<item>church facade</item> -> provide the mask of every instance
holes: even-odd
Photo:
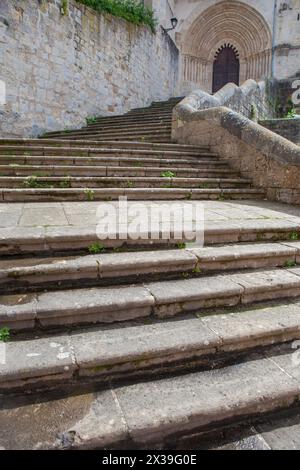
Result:
[[[215,92],[228,82],[239,84],[250,78],[258,80],[266,78],[281,80],[296,77],[300,69],[300,0],[266,0],[262,1],[254,0],[167,0],[165,10],[165,23],[169,22],[167,17],[171,15],[179,20],[176,28],[171,34],[180,52],[180,91],[184,94],[199,87],[209,92]],[[153,6],[162,14],[164,2],[160,0],[153,0]]]

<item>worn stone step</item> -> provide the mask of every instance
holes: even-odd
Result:
[[[122,120],[115,122],[98,122],[87,124],[86,128],[95,130],[98,129],[121,129],[126,128],[130,129],[135,128],[139,129],[142,128],[152,128],[153,126],[157,128],[161,126],[172,127],[172,118],[164,119],[149,119],[146,121],[142,121],[137,119],[128,121],[129,120]]]
[[[124,128],[110,129],[112,128],[104,129],[97,129],[86,127],[75,131],[71,131],[63,134],[68,139],[73,137],[75,138],[88,136],[105,137],[111,137],[112,140],[116,137],[120,139],[126,140],[128,136],[131,137],[136,137],[137,139],[144,136],[160,136],[171,135],[171,126],[163,126],[153,126],[146,128]],[[58,133],[52,136],[59,136],[62,134]]]
[[[176,171],[184,169],[188,169],[191,171],[211,171],[226,174],[237,174],[231,170],[227,163],[216,159],[197,159],[193,158],[187,159],[174,159],[158,157],[154,158],[144,157],[141,159],[137,157],[118,157],[112,156],[96,157],[90,156],[85,157],[67,156],[26,156],[24,155],[10,156],[1,155],[0,158],[0,164],[1,168],[0,173],[7,170],[9,171],[20,170],[20,167],[39,166],[43,167],[48,165],[53,167],[62,166],[75,166],[88,168],[92,166],[96,171],[96,167],[118,167],[145,168],[164,168],[168,170]]]
[[[164,143],[172,143],[171,137],[171,133],[141,134],[126,134],[112,135],[110,134],[104,135],[97,133],[87,133],[79,135],[73,134],[69,137],[67,135],[63,138],[68,139],[77,140],[82,138],[86,140],[92,139],[96,139],[103,142],[110,141],[113,139],[117,142],[125,139],[128,141],[136,142],[137,141],[145,142]]]
[[[47,328],[57,326],[61,326],[94,323],[110,323],[136,319],[153,315],[160,318],[172,317],[176,315],[219,307],[229,307],[276,299],[286,299],[300,297],[300,267],[296,268],[286,269],[245,271],[236,273],[170,281],[149,282],[141,285],[86,288],[61,291],[23,293],[0,296],[0,322],[3,326],[16,330],[32,328],[39,326]]]
[[[83,140],[79,141],[66,140],[62,139],[0,139],[0,149],[12,147],[30,147],[45,147],[49,146],[51,147],[55,146],[66,147],[77,147],[102,148],[100,147],[111,148],[130,149],[134,150],[138,149],[168,151],[173,150],[182,152],[187,151],[195,154],[203,151],[206,152],[210,150],[209,146],[196,146],[185,144],[176,144],[172,143],[168,144],[163,144],[147,142],[132,142],[124,141],[116,143],[116,141],[107,141],[104,143],[100,141],[87,141]]]
[[[270,412],[287,409],[299,401],[299,368],[294,366],[294,350],[289,342],[287,345],[272,347],[267,352],[249,354],[247,360],[213,370],[201,371],[122,386],[110,387],[101,391],[77,391],[76,395],[63,393],[56,394],[44,392],[33,400],[31,396],[7,397],[0,413],[2,424],[0,434],[1,446],[6,449],[102,449],[120,448],[124,449],[149,448],[168,449],[181,437],[219,428],[251,418],[260,417]],[[28,417],[34,416],[35,426],[28,426]]]
[[[128,200],[212,200],[247,200],[264,199],[265,195],[264,191],[250,188],[230,189],[217,189],[173,188],[134,188],[130,187],[122,188],[117,188],[113,187],[107,188],[85,188],[80,188],[14,188],[0,188],[0,202],[39,202],[72,201],[107,201],[116,200],[121,196],[126,196]]]
[[[215,178],[165,177],[159,176],[155,177],[149,176],[128,176],[128,178],[124,176],[113,176],[107,177],[97,176],[93,177],[87,176],[68,176],[67,173],[65,177],[55,176],[19,177],[21,176],[0,176],[0,188],[49,188],[53,187],[70,188],[162,188],[198,188],[202,189],[217,188],[251,188],[251,180],[240,178],[235,179],[227,178]]]
[[[138,131],[136,132],[145,131],[159,131],[164,130],[171,131],[172,123],[171,121],[168,123],[162,122],[152,123],[146,123],[148,124],[139,123],[123,124],[119,123],[115,125],[101,125],[91,124],[75,131],[70,132],[82,133],[87,131],[96,132],[102,132],[106,133],[111,132],[112,134],[122,132],[133,132]]]
[[[255,308],[247,307],[207,316],[185,316],[179,321],[158,322],[154,320],[111,329],[100,327],[96,327],[44,337],[43,336],[12,341],[6,344],[7,363],[0,365],[0,392],[12,392],[61,386],[80,384],[91,380],[104,383],[113,380],[132,380],[138,377],[155,377],[157,373],[187,371],[197,367],[202,369],[219,367],[239,355],[248,354],[250,350],[300,339],[300,301],[278,303],[273,302],[260,304]]]
[[[169,175],[170,169],[173,175],[177,177],[212,178],[230,178],[237,177],[237,173],[229,169],[220,169],[216,168],[210,169],[204,168],[200,169],[196,167],[192,168],[178,168],[171,166],[167,167],[163,166],[154,167],[148,166],[143,166],[141,162],[139,166],[99,166],[91,165],[87,166],[83,165],[58,165],[57,167],[56,162],[51,165],[7,165],[0,165],[0,176],[46,176],[90,176],[147,176],[152,177],[156,176],[161,177],[164,173]]]
[[[290,246],[280,243],[261,243],[230,245],[218,247],[189,248],[178,250],[167,250],[107,253],[83,256],[16,259],[0,260],[0,293],[16,292],[26,288],[28,290],[62,288],[87,285],[109,285],[118,283],[141,282],[147,279],[156,279],[163,274],[163,278],[201,276],[207,273],[240,269],[276,267],[291,267],[300,262],[300,242],[291,242]]]
[[[162,151],[158,150],[128,149],[110,148],[62,147],[57,146],[53,147],[23,147],[12,147],[0,148],[0,159],[2,154],[4,157],[21,155],[26,156],[54,156],[56,155],[61,156],[88,157],[97,156],[124,157],[128,156],[151,157],[163,158],[170,157],[173,159],[187,159],[191,161],[195,161],[203,159],[219,160],[217,154],[206,152],[200,153],[188,151],[184,152],[173,150],[169,151],[163,150]]]
[[[0,252],[2,256],[31,254],[35,256],[39,253],[48,254],[86,252],[89,246],[95,243],[99,243],[99,239],[96,234],[96,225],[98,221],[95,212],[95,219],[92,226],[90,221],[86,226],[44,226],[40,224],[33,227],[28,227],[0,228]],[[260,220],[248,220],[242,221],[234,220],[230,221],[222,220],[222,223],[205,221],[204,236],[205,245],[212,245],[228,243],[233,244],[251,242],[283,241],[294,244],[291,240],[300,239],[300,224],[296,221],[264,219]],[[109,249],[114,248],[118,249],[125,248],[160,247],[175,246],[179,243],[191,241],[188,234],[183,233],[178,240],[172,232],[167,235],[160,226],[159,235],[155,241],[151,237],[151,231],[139,233],[131,232],[129,237],[120,231],[108,233],[106,237],[102,237],[100,231],[99,236],[103,247]],[[121,195],[129,194],[129,190],[124,190]],[[19,190],[19,194],[24,198],[23,191]]]

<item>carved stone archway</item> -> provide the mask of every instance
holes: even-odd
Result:
[[[187,92],[199,87],[208,92],[212,92],[213,66],[216,51],[225,44],[230,44],[239,52],[240,72],[240,84],[250,78],[258,80],[270,75],[272,52],[272,38],[270,28],[260,13],[253,8],[238,1],[221,1],[207,9],[192,20],[181,34],[180,47],[182,55],[181,78],[182,91]]]

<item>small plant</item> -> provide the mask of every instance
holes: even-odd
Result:
[[[70,188],[71,186],[71,180],[69,176],[67,177],[65,177],[63,181],[60,182],[60,187],[63,188]]]
[[[10,336],[10,332],[8,328],[6,327],[4,327],[0,329],[0,341],[3,342],[7,342],[9,340]]]
[[[289,240],[295,241],[299,239],[299,237],[298,233],[294,231],[294,232],[291,233],[289,238],[291,239]]]
[[[97,118],[95,117],[87,117],[86,120],[87,125],[95,124],[97,122]]]
[[[95,192],[93,190],[89,189],[85,189],[84,193],[86,196],[88,201],[92,201],[94,200],[94,196]]]
[[[288,111],[285,117],[288,119],[293,119],[297,117],[297,113],[296,113],[295,109],[292,109]]]
[[[144,165],[140,162],[134,162],[133,165],[135,167],[141,167]]]
[[[182,242],[180,242],[177,244],[177,248],[180,249],[185,249],[186,247],[186,243]]]
[[[250,119],[255,122],[259,121],[258,120],[258,110],[256,105],[254,104],[252,104],[251,107],[250,115]]]
[[[68,10],[69,4],[68,0],[62,0],[61,5],[61,9],[60,7],[61,13],[62,16],[66,16],[68,14]]]
[[[225,196],[224,193],[222,193],[218,196],[218,200],[220,201],[224,201],[225,200]]]
[[[22,183],[25,188],[51,188],[51,186],[49,183],[42,181],[38,181],[38,177],[35,175],[34,175],[27,177]]]
[[[194,273],[192,274],[200,274],[202,272],[200,268],[199,267],[195,267],[197,268],[194,268],[192,272]]]
[[[168,178],[173,178],[177,175],[174,172],[170,171],[166,171],[161,173],[161,177]]]
[[[101,243],[97,242],[92,244],[88,247],[88,249],[90,254],[96,254],[103,253],[105,250],[104,246]]]
[[[153,10],[148,7],[144,5],[144,2],[140,2],[136,0],[77,0],[78,3],[81,3],[92,8],[97,11],[104,13],[108,13],[117,17],[122,18],[136,25],[144,24],[150,27],[151,31],[155,33],[157,22]]]
[[[187,200],[191,200],[192,198],[192,192],[189,192],[186,198]]]
[[[296,262],[291,260],[287,260],[285,264],[284,265],[285,268],[292,268],[298,265],[297,264]]]
[[[185,277],[185,279],[189,277],[189,273],[188,272],[184,272],[181,274],[184,279]]]
[[[131,181],[126,181],[126,187],[128,188],[132,188],[133,186],[133,182]]]

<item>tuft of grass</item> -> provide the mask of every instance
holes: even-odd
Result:
[[[299,239],[299,235],[298,233],[294,231],[294,232],[291,233],[289,237],[291,241],[292,240],[295,241]]]
[[[0,342],[7,342],[10,338],[10,330],[6,327],[2,327],[4,328],[0,328]]]
[[[141,25],[143,24],[150,27],[151,31],[155,33],[158,22],[154,15],[154,11],[150,8],[144,5],[144,3],[137,0],[76,0],[77,2],[85,5],[101,13],[108,13],[114,16],[122,18],[133,24],[137,25]]]
[[[166,172],[162,172],[160,176],[163,177],[168,178],[172,178],[176,177],[176,174],[174,172],[170,171],[164,171]]]
[[[185,249],[186,247],[186,243],[182,242],[178,243],[176,244],[178,245],[176,245],[178,249]]]
[[[89,254],[96,254],[103,253],[105,250],[104,246],[101,243],[97,242],[92,244],[88,247]]]
[[[87,125],[94,124],[97,122],[97,118],[95,117],[87,117],[86,120]]]
[[[285,264],[284,265],[285,268],[292,268],[297,266],[297,263],[296,262],[291,260],[287,260]]]
[[[28,188],[51,188],[51,185],[48,183],[43,181],[39,181],[38,178],[38,176],[34,175],[28,177],[22,182],[23,187]]]
[[[84,193],[86,196],[88,201],[92,201],[94,200],[94,196],[95,192],[93,190],[89,189],[85,189]]]
[[[61,14],[62,16],[66,16],[68,14],[69,8],[69,1],[67,0],[62,0],[60,10],[61,10]]]

